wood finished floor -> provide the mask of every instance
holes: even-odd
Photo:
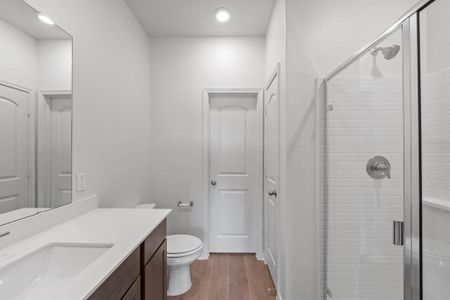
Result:
[[[191,265],[192,288],[184,295],[173,297],[167,297],[171,300],[255,300],[272,300],[276,297],[268,289],[274,290],[273,283],[266,265],[262,262],[257,260],[254,254],[211,254],[208,260],[198,260]]]

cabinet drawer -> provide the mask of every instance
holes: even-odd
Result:
[[[110,300],[121,299],[140,274],[140,250],[138,247],[101,285],[97,289],[89,298],[91,300],[103,300],[107,299]]]
[[[152,256],[153,256],[165,239],[166,235],[166,220],[164,220],[151,234],[144,242],[143,245],[143,265],[145,266]]]
[[[123,300],[141,300],[141,280],[139,276],[130,288],[126,293],[122,299]]]
[[[144,300],[162,300],[167,299],[167,279],[166,281],[167,273],[167,243],[165,240],[162,245],[158,248],[156,252],[146,265],[144,269],[143,275],[144,289]]]

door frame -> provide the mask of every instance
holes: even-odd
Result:
[[[256,256],[258,260],[264,260],[264,232],[263,209],[263,190],[264,186],[263,175],[264,166],[263,161],[264,121],[263,117],[264,109],[264,90],[260,88],[207,88],[203,90],[203,108],[202,127],[203,131],[202,146],[202,191],[203,241],[204,247],[200,259],[208,259],[210,251],[210,207],[209,203],[210,193],[210,186],[209,182],[210,178],[210,121],[209,113],[210,109],[210,96],[217,94],[240,94],[255,95],[257,99],[258,131],[258,149],[257,153],[258,159],[257,172],[260,176],[257,177],[258,183],[258,198],[259,200],[254,208],[256,223],[254,227],[254,232],[256,243]]]
[[[53,97],[64,96],[70,96],[73,102],[72,90],[41,90],[37,92],[37,100],[36,111],[38,116],[41,116],[36,121],[36,132],[37,136],[36,145],[37,150],[36,153],[36,196],[36,205],[39,206],[50,207],[51,201],[50,170],[45,171],[39,166],[43,165],[48,168],[49,164],[49,152],[43,152],[38,150],[41,148],[42,143],[47,144],[50,133],[50,127],[46,126],[52,122],[50,120],[51,116],[47,101]],[[72,110],[72,127],[71,148],[73,152],[73,107]],[[72,187],[72,202],[73,200],[73,154],[72,157],[72,179],[71,183]],[[45,137],[45,141],[41,140]]]

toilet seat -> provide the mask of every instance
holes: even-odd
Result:
[[[198,251],[198,250],[202,248],[203,244],[202,244],[201,240],[194,236],[188,235],[172,235],[167,237],[167,257],[176,257],[187,256]]]

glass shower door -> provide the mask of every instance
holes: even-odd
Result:
[[[398,300],[403,299],[403,277],[404,267],[403,246],[393,244],[393,222],[401,228],[404,214],[403,180],[404,176],[403,79],[403,60],[402,27],[382,41],[363,56],[327,82],[326,91],[326,113],[323,120],[324,146],[323,164],[324,168],[324,191],[322,228],[323,232],[323,260],[325,266],[323,276],[326,296],[330,299],[355,300],[369,299]]]

